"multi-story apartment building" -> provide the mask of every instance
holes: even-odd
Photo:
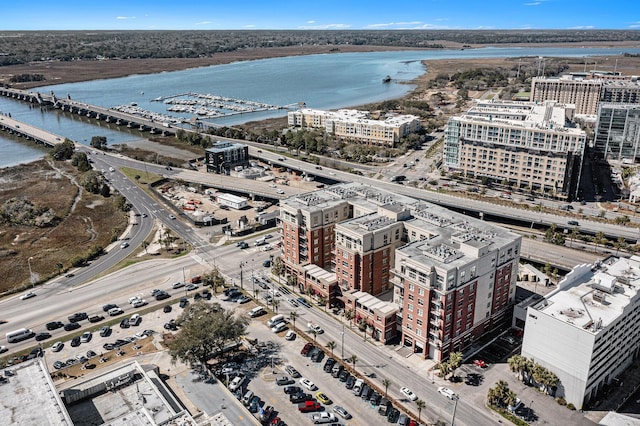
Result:
[[[574,104],[576,108],[576,114],[593,115],[597,113],[599,102],[640,103],[640,84],[636,77],[616,75],[607,75],[593,72],[588,74],[577,73],[558,77],[539,77],[532,79],[530,100],[535,102],[554,101],[567,104]]]
[[[209,172],[227,174],[233,166],[244,166],[248,164],[249,159],[248,146],[241,144],[234,143],[226,141],[217,141],[213,146],[205,151],[205,160],[208,173]]]
[[[415,351],[439,361],[455,350],[464,349],[478,337],[506,318],[512,306],[520,251],[521,237],[503,229],[422,201],[356,183],[344,183],[310,193],[291,197],[281,202],[281,219],[283,234],[282,255],[287,272],[296,277],[301,290],[327,298],[327,303],[344,304],[345,309],[354,308],[371,329],[372,337],[386,342],[393,337],[394,324],[398,324],[404,343]],[[375,297],[392,291],[398,314],[388,306],[362,297],[363,292]],[[324,275],[317,267],[327,270]]]
[[[522,354],[556,374],[560,381],[555,396],[562,397],[579,409],[596,400],[607,385],[612,383],[640,354],[640,257],[612,258],[594,265],[578,265],[559,284],[558,288],[528,308],[522,350]]]
[[[566,198],[575,197],[577,193],[586,140],[586,133],[572,123],[573,105],[562,105],[551,102],[542,103],[506,101],[502,102],[478,102],[478,104],[459,116],[450,117],[445,134],[444,151],[444,164],[449,170],[459,172],[469,177],[488,178],[520,188],[553,193],[556,197]]]
[[[402,340],[404,345],[413,347],[414,352],[439,361],[447,358],[451,352],[463,350],[495,325],[511,320],[508,314],[513,306],[521,242],[521,237],[481,221],[472,221],[454,216],[425,204],[412,209],[413,218],[406,222],[406,226],[412,241],[396,251],[394,272],[395,278],[395,300],[402,309]]]
[[[602,158],[619,161],[628,160],[633,162],[640,159],[640,104],[614,103],[609,103],[605,102],[600,104],[598,111],[598,117],[595,130],[595,136],[594,147],[596,154]]]
[[[290,127],[311,128],[322,128],[326,132],[343,140],[377,146],[394,147],[404,137],[419,130],[421,125],[418,117],[411,115],[395,115],[382,120],[373,120],[367,111],[363,111],[342,109],[337,111],[331,111],[317,110],[305,108],[295,111],[288,112],[288,122]]]
[[[531,102],[537,102],[554,101],[563,104],[571,104],[575,105],[575,114],[595,115],[597,111],[597,107],[600,100],[603,82],[602,80],[578,79],[571,75],[564,75],[560,77],[537,77],[532,79],[531,88]]]

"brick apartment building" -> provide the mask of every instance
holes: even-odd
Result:
[[[403,343],[424,356],[440,360],[447,357],[450,352],[464,349],[477,338],[507,317],[513,304],[521,237],[503,229],[456,213],[435,205],[361,184],[345,183],[309,193],[291,197],[281,202],[282,255],[287,273],[296,277],[300,290],[354,311],[358,321],[374,339],[386,342],[400,336]]]

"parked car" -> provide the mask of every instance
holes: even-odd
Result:
[[[289,398],[291,403],[299,403],[307,401],[311,401],[313,398],[310,394],[299,392],[301,393],[291,394]]]
[[[334,406],[333,409],[334,412],[342,417],[347,420],[352,418],[351,414],[345,409],[343,407],[339,406]]]
[[[313,414],[311,419],[314,424],[319,424],[330,423],[335,422],[336,418],[334,414],[332,413],[327,412],[323,412],[321,413]]]
[[[321,391],[316,393],[316,398],[321,402],[324,404],[328,405],[332,404],[332,400],[323,392],[322,393]]]
[[[348,370],[344,369],[342,369],[338,377],[340,382],[347,382],[347,381],[351,376]]]
[[[73,338],[70,343],[71,347],[75,347],[80,346],[81,342],[80,338],[81,337],[77,336]]]
[[[294,367],[290,365],[286,365],[284,370],[294,378],[298,378],[301,377],[300,373]]]
[[[55,343],[54,343],[51,348],[53,352],[58,352],[62,350],[64,346],[64,343],[59,341]]]
[[[397,422],[399,418],[400,412],[397,408],[393,407],[390,407],[388,411],[387,419],[388,423],[397,423]]]
[[[282,386],[289,385],[295,383],[295,381],[289,377],[287,376],[283,376],[276,378],[276,383],[278,386]]]
[[[302,386],[311,391],[313,391],[317,390],[317,386],[310,380],[304,377],[300,379],[299,382]]]
[[[296,336],[296,333],[292,330],[290,330],[286,333],[285,338],[285,339],[291,341],[291,340],[295,340]]]
[[[300,387],[296,386],[285,386],[283,390],[285,394],[294,395],[300,393],[304,392],[303,391]]]
[[[311,343],[309,342],[305,344],[301,351],[301,355],[306,356],[308,356],[310,351],[314,348],[314,345]]]
[[[88,343],[92,338],[92,333],[88,331],[87,331],[83,333],[80,338],[81,343]]]
[[[479,359],[475,359],[474,361],[473,359],[473,364],[478,367],[483,368],[487,367],[487,363],[483,360]]]
[[[249,296],[245,295],[244,295],[238,299],[236,303],[243,304],[247,303],[251,301],[251,298]]]
[[[323,367],[323,371],[327,372],[327,373],[331,372],[334,365],[335,363],[336,365],[336,360],[333,358],[328,358],[325,362],[325,363]]]
[[[319,411],[323,408],[321,404],[315,401],[305,401],[305,402],[298,405],[298,410],[301,412],[310,412]]]
[[[313,362],[321,362],[325,355],[325,354],[322,350],[318,349],[310,358]]]
[[[65,363],[61,361],[55,361],[53,365],[54,368],[57,369],[61,369],[66,367],[67,366],[66,363]]]
[[[287,329],[288,327],[286,323],[287,322],[281,322],[272,327],[271,331],[274,333],[279,333]]]
[[[100,330],[99,335],[102,337],[106,337],[110,335],[112,330],[110,326],[103,326]]]

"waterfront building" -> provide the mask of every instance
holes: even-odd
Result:
[[[559,283],[558,288],[537,302],[528,307],[522,348],[522,355],[533,360],[554,373],[560,380],[554,396],[562,397],[578,409],[582,409],[599,398],[604,389],[618,379],[637,357],[640,351],[640,330],[637,326],[640,320],[640,257],[634,256],[628,259],[612,257],[594,265],[578,265]]]
[[[233,167],[240,166],[247,166],[249,161],[248,146],[241,144],[224,141],[218,141],[210,148],[206,149],[205,154],[205,160],[207,171],[220,174],[228,174]]]
[[[309,193],[297,195],[281,201],[282,256],[286,271],[295,278],[300,291],[326,300],[327,305],[339,305],[348,310],[353,309],[366,333],[375,339],[386,342],[401,334],[401,341],[415,352],[440,361],[453,351],[466,349],[479,337],[501,324],[511,322],[508,314],[513,306],[521,241],[521,237],[494,225],[453,212],[439,206],[358,183],[343,183]]]
[[[625,161],[633,163],[640,158],[640,104],[610,103],[606,102],[599,105],[598,112],[598,116],[595,129],[594,148],[597,155],[602,158],[609,160]]]
[[[288,112],[288,126],[308,129],[321,128],[328,134],[332,135],[342,140],[376,146],[395,147],[400,140],[412,133],[417,132],[420,128],[420,122],[417,116],[409,115],[392,115],[383,120],[376,120],[370,119],[370,114],[366,111],[343,109],[336,111],[327,111],[303,108],[303,109]]]
[[[576,108],[576,114],[585,115],[596,115],[600,101],[601,102],[640,103],[640,86],[637,77],[603,73],[593,71],[589,73],[575,73],[558,77],[537,77],[532,79],[531,88],[531,101],[537,102],[552,101],[568,104],[574,104]]]
[[[585,148],[586,134],[573,123],[574,106],[550,102],[481,101],[461,115],[450,118],[445,132],[444,151],[444,165],[450,171],[478,179],[486,179],[523,189],[551,193],[558,198],[571,198],[577,195],[578,186]]]

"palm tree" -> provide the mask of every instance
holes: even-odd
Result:
[[[513,407],[516,403],[517,399],[517,395],[512,390],[508,390],[503,398],[503,402],[508,406],[509,406]]]
[[[448,360],[450,370],[454,373],[453,377],[455,377],[455,373],[456,369],[461,365],[463,358],[463,354],[460,352],[454,352],[449,355],[449,362]]]
[[[272,304],[274,310],[277,315],[278,309],[278,305],[279,307],[280,302],[279,300],[273,299]]]
[[[354,371],[355,371],[355,366],[358,359],[356,355],[350,355],[352,356],[348,358],[348,361],[352,363]]]
[[[317,343],[317,335],[318,333],[314,330],[309,330],[309,334],[310,333],[313,335],[314,339],[314,343]]]
[[[325,296],[322,295],[318,297],[318,303],[322,305],[326,313],[326,306],[328,302],[328,298]]]
[[[496,388],[497,396],[500,401],[504,402],[510,390],[506,381],[501,380],[496,383]]]
[[[352,324],[352,320],[354,317],[355,316],[353,308],[349,310],[345,311],[345,318],[349,321],[349,325],[351,329]]]
[[[426,406],[426,404],[423,400],[419,399],[415,401],[418,411],[419,416],[418,421],[419,423],[421,419],[421,413],[422,409]],[[385,397],[386,395],[386,390],[385,392]]]
[[[385,399],[387,396],[388,387],[393,383],[388,379],[386,378],[382,380],[382,384],[385,388]]]
[[[335,341],[329,341],[326,345],[327,348],[330,349],[331,353],[331,357],[333,358],[333,352],[336,347],[337,346]]]
[[[507,360],[509,368],[511,371],[517,374],[518,379],[522,381],[524,378],[524,373],[528,368],[528,362],[527,358],[521,355],[514,355]]]
[[[293,323],[293,327],[294,329],[296,328],[295,323],[297,318],[299,318],[299,313],[298,315],[297,311],[293,311],[288,315],[290,315],[290,319],[291,319]]]

